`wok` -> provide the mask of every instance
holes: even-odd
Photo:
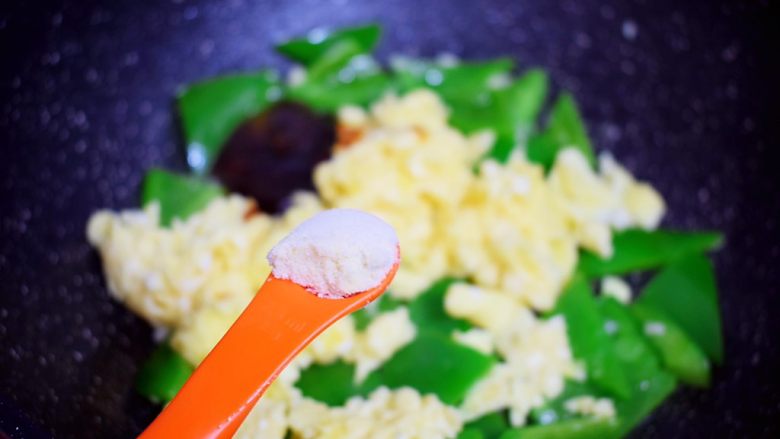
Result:
[[[777,126],[770,126],[770,108],[776,104],[777,46],[772,43],[773,12],[767,2],[579,1],[297,1],[152,2],[87,0],[4,2],[0,10],[1,73],[0,166],[0,430],[13,437],[131,437],[143,429],[159,410],[131,390],[136,370],[153,348],[152,328],[108,297],[97,254],[85,243],[85,221],[99,206],[117,209],[137,206],[137,188],[145,169],[156,164],[179,170],[185,167],[172,98],[180,85],[222,73],[267,67],[286,67],[271,45],[319,26],[338,26],[377,21],[386,29],[379,54],[383,60],[392,52],[431,56],[443,51],[475,59],[510,55],[523,67],[540,66],[549,70],[554,84],[575,92],[597,148],[610,151],[640,177],[655,183],[670,204],[666,225],[686,229],[719,229],[727,235],[726,247],[715,255],[725,329],[726,363],[716,371],[710,390],[681,389],[632,435],[636,437],[778,437],[780,409],[780,320],[778,219],[780,215]]]

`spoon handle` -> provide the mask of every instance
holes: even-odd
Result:
[[[343,316],[364,306],[383,292],[387,282],[380,286],[381,291],[356,295],[341,299],[320,298],[294,282],[279,279],[271,275],[241,315],[195,371],[173,400],[139,437],[144,439],[193,438],[231,438],[235,432],[268,387],[296,355],[326,328]]]

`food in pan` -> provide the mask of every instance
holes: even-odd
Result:
[[[279,438],[498,438],[619,437],[627,434],[680,385],[708,386],[712,365],[724,361],[714,268],[705,253],[721,245],[719,233],[668,230],[660,225],[667,205],[650,183],[638,179],[607,152],[595,153],[572,95],[564,91],[550,97],[545,71],[533,68],[517,75],[511,59],[465,62],[446,56],[431,60],[396,57],[383,69],[371,55],[380,35],[375,25],[326,33],[318,31],[276,47],[296,64],[283,81],[268,71],[224,76],[188,86],[178,97],[190,174],[151,169],[142,186],[142,208],[119,212],[99,211],[89,221],[88,238],[101,254],[110,293],[159,329],[161,345],[139,372],[138,390],[157,402],[168,401],[243,309],[271,270],[264,256],[281,238],[306,219],[327,208],[354,208],[375,214],[395,227],[404,254],[395,280],[381,300],[333,325],[307,348],[276,381],[238,432],[238,437]],[[646,283],[627,282],[625,275],[643,272]]]

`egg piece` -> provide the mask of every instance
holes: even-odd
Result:
[[[316,196],[300,193],[293,198],[293,206],[281,218],[256,213],[252,200],[235,195],[215,199],[202,211],[183,221],[176,219],[168,229],[159,226],[159,207],[154,203],[141,210],[131,210],[120,213],[101,211],[91,216],[87,232],[90,242],[100,253],[110,293],[153,324],[171,330],[173,347],[194,364],[198,364],[248,303],[271,271],[265,257],[272,245],[305,219],[323,209]]]
[[[509,409],[511,425],[517,427],[525,424],[527,416],[531,409],[541,406],[544,402],[559,395],[563,391],[566,379],[580,379],[584,378],[581,366],[576,363],[572,357],[566,333],[565,321],[559,316],[546,320],[537,320],[530,311],[522,314],[516,326],[494,335],[497,350],[504,357],[504,361],[494,366],[486,377],[482,379],[470,390],[460,408],[462,415],[466,421],[472,420],[491,412],[504,409]]]
[[[198,308],[182,325],[176,328],[170,341],[172,347],[183,356],[191,364],[199,364],[219,341],[242,312],[247,303],[237,303],[227,307],[211,306]]]
[[[631,300],[632,296],[632,290],[630,285],[621,278],[614,276],[606,276],[601,280],[600,291],[603,296],[613,298],[619,302],[627,305]]]
[[[488,331],[475,328],[473,328],[466,331],[454,331],[452,335],[453,339],[459,343],[472,348],[487,355],[492,355],[495,351],[493,336]]]
[[[356,397],[349,400],[344,406],[332,408],[313,400],[303,399],[290,414],[290,425],[295,436],[304,439],[361,439],[365,438],[388,439],[406,438],[411,439],[442,439],[455,437],[462,427],[462,422],[457,410],[444,404],[432,395],[422,395],[414,389],[406,388],[391,390],[381,386],[366,398]]]
[[[355,350],[344,355],[347,360],[356,363],[355,381],[361,382],[366,378],[368,374],[391,357],[401,348],[410,342],[416,335],[416,327],[412,322],[407,307],[402,306],[392,311],[382,313],[375,317],[364,331],[356,336]]]
[[[499,333],[511,326],[517,317],[520,306],[509,296],[463,283],[455,283],[449,287],[445,295],[444,305],[446,311],[449,315],[467,320],[494,333]]]
[[[571,413],[577,415],[589,416],[598,419],[614,419],[616,415],[616,410],[613,401],[608,398],[598,398],[591,396],[578,396],[580,397],[570,398],[564,402],[564,408]]]

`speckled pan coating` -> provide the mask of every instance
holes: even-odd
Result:
[[[320,25],[342,25],[379,19],[386,30],[379,56],[394,52],[429,56],[445,50],[471,59],[510,55],[526,66],[542,66],[551,72],[554,83],[576,93],[598,148],[611,151],[639,177],[653,182],[669,201],[668,225],[683,228],[717,228],[728,234],[727,248],[716,256],[726,333],[727,365],[715,372],[715,386],[709,391],[681,390],[634,435],[638,437],[778,437],[779,404],[780,266],[777,125],[769,115],[777,104],[777,46],[771,43],[770,20],[778,15],[762,2],[604,1],[484,1],[227,1],[163,2],[46,0],[4,3],[0,10],[0,283],[0,416],[18,408],[60,437],[133,437],[154,415],[156,409],[131,391],[133,374],[152,347],[151,329],[107,296],[96,255],[85,242],[84,224],[92,209],[134,207],[140,178],[147,166],[185,167],[171,98],[182,84],[224,72],[286,65],[271,49],[272,44]]]

